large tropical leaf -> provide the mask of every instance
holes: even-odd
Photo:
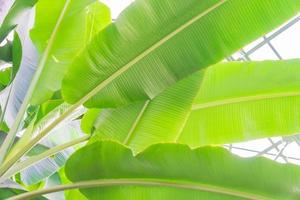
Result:
[[[231,199],[245,199],[260,200],[275,199],[286,200],[299,199],[300,195],[297,189],[299,184],[300,170],[298,166],[289,164],[283,165],[264,158],[259,158],[243,159],[233,155],[226,150],[220,147],[204,147],[193,150],[184,145],[174,144],[159,144],[150,147],[142,153],[134,157],[131,151],[121,145],[111,142],[99,142],[87,146],[81,149],[71,156],[67,163],[65,168],[67,176],[72,182],[87,181],[93,181],[95,188],[81,189],[82,193],[91,200],[102,199],[177,199]],[[88,182],[82,185],[82,187],[87,186]],[[97,181],[99,184],[97,188]]]
[[[217,62],[228,56],[251,41],[274,28],[297,13],[300,8],[300,2],[296,0],[284,0],[280,1],[268,0],[263,1],[259,0],[244,1],[230,0],[209,0],[205,1],[193,0],[137,0],[128,7],[115,22],[97,35],[91,43],[73,63],[65,77],[63,84],[63,96],[67,102],[79,104],[86,102],[87,107],[101,107],[114,106],[130,102],[154,97],[168,86],[194,72]]]
[[[104,109],[95,117],[82,121],[82,127],[94,133],[93,141],[101,139],[113,139],[129,146],[137,153],[153,143],[166,142],[175,142],[187,144],[192,147],[196,147],[209,144],[223,144],[266,137],[296,134],[300,131],[300,81],[299,77],[300,71],[300,59],[295,60],[252,62],[234,62],[218,64],[210,67],[206,71],[201,71],[167,89],[153,100],[134,104],[124,107],[112,109]],[[90,123],[94,123],[93,127]]]
[[[14,4],[13,4],[8,13],[4,19],[0,27],[0,43],[4,40],[9,33],[18,25],[21,19],[25,17],[27,12],[34,6],[37,1],[38,0],[15,0]],[[2,9],[2,4],[1,7]]]
[[[93,37],[97,33],[107,25],[111,21],[108,7],[98,1],[92,0],[62,0],[58,1],[46,0],[40,0],[36,5],[36,14],[34,27],[31,31],[31,37],[38,50],[41,55],[40,65],[44,65],[33,95],[32,100],[32,104],[39,104],[52,96],[54,92],[60,89],[61,82],[67,68],[74,57]]]

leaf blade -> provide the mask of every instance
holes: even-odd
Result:
[[[74,1],[57,1],[55,2],[42,0],[37,3],[35,24],[31,32],[31,37],[41,55],[50,45],[50,48],[47,53],[45,62],[45,66],[40,76],[31,101],[34,104],[39,104],[50,98],[53,93],[60,89],[61,81],[66,70],[73,58],[87,43],[94,34],[106,26],[110,21],[110,14],[107,6],[98,2],[94,2],[94,0]],[[52,41],[52,44],[48,43],[49,38],[53,35],[55,35]],[[53,32],[59,19],[61,20],[54,34]],[[61,12],[64,12],[63,16],[60,16]],[[82,37],[78,37],[78,35],[85,35]]]
[[[153,0],[145,0],[133,3],[121,16],[117,21],[98,34],[93,41],[74,62],[64,79],[62,93],[66,102],[79,104],[84,103],[89,107],[112,107],[127,104],[131,102],[153,98],[164,89],[177,81],[201,68],[206,67],[219,61],[253,39],[277,25],[263,22],[268,18],[278,18],[278,22],[288,15],[283,7],[277,3],[270,7],[270,1],[264,3],[253,1],[246,5],[236,1],[208,1],[200,3],[196,1],[172,1],[160,2]],[[261,12],[266,9],[271,7],[279,12],[281,16],[273,16],[274,12]],[[297,10],[298,2],[284,2],[292,7]],[[175,32],[185,26],[190,25],[181,32]],[[192,20],[202,16],[196,23]],[[248,39],[240,36],[242,35],[250,35]],[[244,8],[240,13],[234,11]],[[228,24],[224,19],[233,22]],[[191,20],[195,24],[188,24]],[[259,20],[255,16],[260,16]],[[80,92],[76,89],[80,87]]]
[[[299,194],[288,189],[295,185],[300,172],[298,167],[293,165],[283,165],[263,158],[245,159],[239,158],[231,154],[224,149],[219,147],[204,147],[192,150],[183,145],[169,144],[160,144],[152,146],[142,153],[133,157],[131,151],[120,145],[112,142],[107,141],[102,143],[100,142],[87,146],[74,154],[67,163],[66,168],[67,177],[74,182],[93,180],[122,180],[122,179],[147,181],[155,179],[158,181],[152,185],[146,187],[132,183],[127,185],[119,184],[91,189],[80,189],[88,198],[93,199],[100,196],[103,198],[110,199],[120,198],[124,199],[137,198],[162,199],[169,197],[176,199],[196,198],[219,199],[254,199],[296,199]],[[179,185],[184,182],[193,185],[193,183],[205,186],[207,190],[203,189],[193,191],[192,186],[187,190],[178,188],[173,189],[169,186],[173,183],[178,183]],[[171,183],[170,185],[163,185],[159,184],[159,180]],[[78,173],[83,170],[87,173]],[[291,176],[285,176],[288,174],[294,174]],[[225,191],[231,191],[227,195]],[[271,180],[267,177],[273,177]]]
[[[139,114],[142,110],[143,103],[137,103],[124,107],[112,109],[103,109],[94,122],[92,142],[105,139],[116,140],[127,145],[136,153],[141,151],[151,144],[166,142],[182,143],[194,147],[206,145],[218,145],[266,137],[283,136],[299,133],[299,110],[298,105],[300,90],[300,83],[298,79],[299,69],[299,59],[294,60],[254,62],[231,62],[218,64],[195,74],[179,82],[166,90],[151,101],[136,125],[131,135],[131,139],[124,143],[126,136],[130,133],[130,129],[137,119]]]

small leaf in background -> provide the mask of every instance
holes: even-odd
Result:
[[[2,70],[0,70],[0,91],[4,89],[9,84],[11,79],[12,67],[7,67],[9,68],[6,68]]]
[[[1,46],[0,47],[0,61],[9,62],[13,61],[12,60],[12,50],[13,52],[12,42],[8,41],[7,41],[5,45]]]
[[[17,31],[16,33],[15,31],[13,40],[12,55],[12,60],[13,66],[12,70],[11,81],[13,81],[19,69],[21,63],[22,57],[22,46],[21,41],[19,37]]]
[[[63,100],[61,99],[52,99],[48,100],[39,106],[39,109],[37,115],[37,121],[35,122],[39,122],[39,120],[43,119],[44,115],[45,116],[59,106],[63,103]]]
[[[0,133],[1,131],[7,133],[8,133],[9,129],[9,128],[5,122],[1,122],[3,123],[0,123]],[[1,140],[0,144],[2,144],[2,140],[4,140],[3,136],[2,138],[2,133],[0,137],[1,139],[0,140]]]
[[[55,173],[46,179],[46,183],[44,188],[48,188],[54,186],[60,185],[63,184],[62,179],[60,176],[61,175],[57,172]],[[53,193],[45,195],[45,197],[46,197],[51,200],[65,200],[64,195],[64,191],[60,191],[62,192]],[[75,200],[78,200],[76,197]]]
[[[82,119],[81,120],[81,129],[82,129],[84,133],[89,134],[93,133],[95,127],[94,126],[95,122],[99,115],[101,111],[101,109],[89,109],[84,115]]]
[[[31,105],[27,108],[25,118],[23,122],[24,123],[22,129],[24,129],[28,127],[32,122],[36,121],[36,117],[39,110],[39,106]]]

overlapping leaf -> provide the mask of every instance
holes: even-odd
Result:
[[[31,31],[31,37],[38,50],[41,55],[40,65],[44,63],[43,69],[33,95],[32,100],[32,104],[39,104],[52,96],[54,92],[60,89],[61,83],[66,70],[70,63],[76,55],[93,37],[93,36],[110,23],[110,16],[109,9],[103,4],[94,0],[62,0],[58,1],[46,0],[40,0],[36,5],[36,14],[34,27]]]
[[[235,62],[218,64],[209,68],[205,71],[201,71],[169,88],[164,92],[152,100],[114,109],[103,109],[96,119],[91,119],[94,123],[90,131],[96,135],[92,140],[107,138],[116,140],[131,147],[137,153],[153,143],[166,142],[175,142],[187,144],[192,147],[196,147],[209,144],[222,144],[266,137],[296,134],[300,131],[300,103],[300,81],[298,77],[300,73],[300,60],[290,60],[286,61],[242,62]],[[87,122],[83,121],[83,128]]]
[[[63,87],[63,96],[67,102],[80,104],[89,100],[85,105],[89,107],[102,107],[115,106],[142,99],[153,98],[164,89],[190,74],[200,69],[220,61],[251,41],[274,28],[297,13],[300,8],[300,2],[296,0],[288,0],[278,1],[268,0],[264,1],[258,0],[245,1],[229,0],[209,0],[205,1],[193,0],[167,0],[163,1],[157,0],[137,0],[128,7],[115,22],[97,35],[91,43],[73,63],[65,77]]]
[[[40,64],[39,68],[45,67],[41,74],[33,95],[31,101],[34,104],[39,104],[50,98],[53,93],[60,89],[60,85],[62,77],[69,63],[78,52],[86,45],[96,32],[100,30],[110,22],[110,16],[108,8],[104,4],[97,2],[92,3],[95,0],[79,0],[81,1],[71,0],[56,1],[48,0],[40,0],[36,6],[36,12],[35,17],[33,12],[28,14],[18,30],[22,43],[23,54],[20,68],[13,85],[11,96],[8,106],[8,110],[6,119],[11,126],[28,90],[29,86],[32,82],[33,76],[36,72],[39,64],[39,60],[44,59],[44,64]],[[29,32],[33,28],[30,39]],[[46,48],[49,53],[44,53]],[[39,48],[36,50],[35,44]],[[50,37],[52,42],[49,43]],[[61,17],[60,22],[58,17]]]
[[[299,199],[300,195],[298,189],[300,174],[300,167],[288,164],[284,165],[264,158],[259,158],[243,159],[233,155],[225,149],[218,147],[204,147],[193,150],[184,145],[174,144],[160,144],[152,146],[142,153],[134,157],[131,151],[121,145],[110,142],[98,142],[81,149],[71,156],[65,167],[67,177],[74,182],[85,181],[90,181],[99,182],[99,188],[95,183],[94,188],[82,189],[81,191],[89,200],[104,199],[129,199],[168,199],[181,200],[192,199],[238,199],[243,200],[247,199],[258,200],[276,199],[280,200],[284,199],[288,200]],[[88,185],[87,183],[81,186]]]

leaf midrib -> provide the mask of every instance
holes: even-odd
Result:
[[[150,102],[150,100],[147,100],[144,104],[136,118],[128,132],[123,142],[123,144],[128,145],[136,128],[143,116],[143,115],[145,112]]]
[[[206,103],[194,104],[190,107],[188,112],[186,113],[178,132],[175,136],[174,142],[177,143],[182,134],[183,131],[190,115],[191,115],[193,111],[198,111],[202,109],[212,108],[222,106],[239,103],[247,102],[264,100],[269,99],[276,99],[288,97],[295,97],[300,96],[300,90],[299,92],[295,92],[275,93],[263,95],[241,96],[243,97],[231,98],[227,99],[208,102]],[[140,120],[145,112],[144,107],[142,107],[140,112],[135,121],[133,126],[133,130],[128,133],[129,134],[130,138],[134,131],[134,129],[140,121]],[[148,100],[146,105],[150,104],[152,100]],[[123,142],[124,143],[128,145],[128,139]]]
[[[25,193],[8,199],[9,200],[18,200],[31,198],[46,194],[65,190],[76,189],[93,188],[98,187],[121,186],[128,186],[132,185],[141,186],[166,187],[181,189],[194,190],[202,192],[207,192],[226,195],[229,196],[238,197],[250,200],[271,200],[271,198],[253,193],[235,190],[236,189],[231,189],[224,187],[216,186],[188,181],[160,179],[140,178],[139,179],[131,178],[122,178],[120,179],[105,179],[85,181],[69,184],[56,186],[39,190],[34,191]]]
[[[274,99],[282,98],[287,97],[295,97],[300,96],[300,91],[298,92],[290,92],[278,93],[264,94],[248,96],[237,97],[235,98],[231,98],[219,100],[204,103],[194,104],[193,103],[192,110],[193,111],[203,109],[211,108],[221,106],[246,102],[257,101],[261,100]]]

